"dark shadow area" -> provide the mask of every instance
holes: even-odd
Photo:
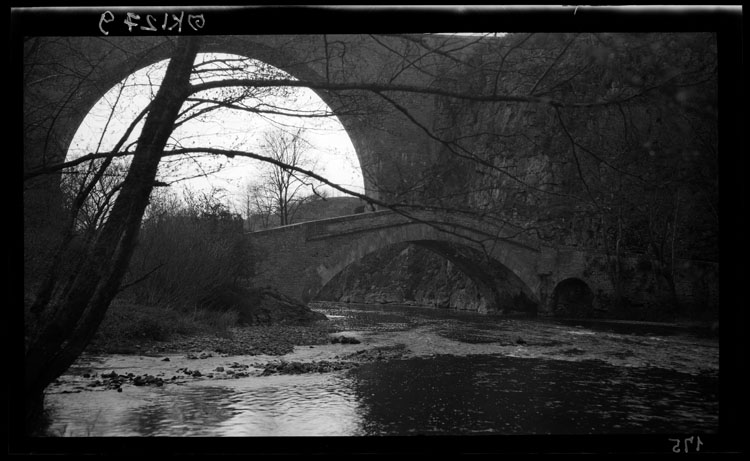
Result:
[[[586,283],[579,279],[571,278],[562,281],[556,287],[553,293],[553,312],[556,317],[581,318],[589,318],[593,316],[593,293]]]

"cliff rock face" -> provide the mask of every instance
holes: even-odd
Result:
[[[459,270],[449,261],[419,246],[408,244],[400,244],[367,256],[348,267],[327,284],[318,295],[319,300],[361,303],[387,303],[417,305],[483,312],[487,312],[487,304],[473,281]]]

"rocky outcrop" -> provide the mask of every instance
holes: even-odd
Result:
[[[306,306],[274,290],[265,288],[257,289],[251,289],[232,286],[222,286],[214,289],[200,301],[199,307],[210,310],[227,311],[236,311],[238,315],[238,323],[246,325],[269,325],[273,324],[296,325],[306,325],[317,321],[328,320],[324,314],[313,311]]]
[[[326,285],[318,296],[319,300],[359,303],[419,305],[443,308],[487,312],[487,301],[481,296],[475,283],[446,259],[418,246],[409,244],[399,244],[370,255],[349,266]]]

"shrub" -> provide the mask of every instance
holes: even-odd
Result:
[[[238,324],[239,314],[237,311],[230,311],[218,312],[202,309],[197,309],[193,318],[193,321],[199,324],[204,328],[220,336],[228,336],[230,328]]]
[[[171,208],[152,211],[141,230],[138,244],[131,262],[126,282],[141,280],[126,291],[135,303],[151,305],[194,306],[205,294],[216,286],[234,284],[249,274],[250,259],[244,238],[241,219],[215,204],[209,205],[203,210],[173,204]]]
[[[203,309],[187,308],[176,308],[141,305],[119,299],[113,302],[108,311],[94,338],[94,348],[111,352],[131,352],[135,343],[153,341],[168,341],[175,335],[213,334],[226,337],[230,334],[229,329],[238,323],[238,313],[234,311],[218,312]]]
[[[135,339],[163,341],[169,339],[170,335],[177,333],[187,334],[193,332],[195,328],[185,315],[173,309],[133,304],[116,300],[112,304],[98,330],[96,339],[116,342]]]

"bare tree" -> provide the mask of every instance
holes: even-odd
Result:
[[[279,129],[264,133],[262,151],[265,156],[279,163],[269,164],[260,168],[262,172],[259,176],[256,192],[259,196],[256,203],[272,204],[273,213],[278,217],[279,225],[291,224],[298,209],[313,193],[304,194],[308,188],[314,190],[315,184],[309,179],[283,165],[311,170],[315,170],[315,163],[309,155],[310,145],[304,138],[302,128],[291,132]]]
[[[35,324],[26,345],[25,400],[27,407],[27,422],[31,424],[40,409],[44,388],[72,364],[92,338],[120,284],[135,245],[142,217],[151,192],[161,156],[181,107],[189,89],[189,78],[200,40],[192,37],[178,39],[163,82],[156,96],[138,140],[138,145],[133,154],[130,168],[107,219],[98,235],[83,255],[77,268],[66,280],[48,278],[42,285],[32,308]]]
[[[245,215],[248,225],[248,230],[252,231],[266,229],[271,227],[271,219],[274,214],[274,210],[275,206],[271,194],[266,191],[263,184],[258,184],[256,180],[246,183],[243,197],[245,208]]]
[[[105,168],[105,172],[92,182],[93,187],[87,192],[85,201],[75,199],[88,184],[88,176],[93,172],[101,169],[103,161],[99,160],[85,165],[80,165],[63,172],[61,185],[71,217],[74,222],[73,226],[74,232],[79,232],[92,237],[106,220],[127,171],[127,165],[122,162],[115,163]]]

